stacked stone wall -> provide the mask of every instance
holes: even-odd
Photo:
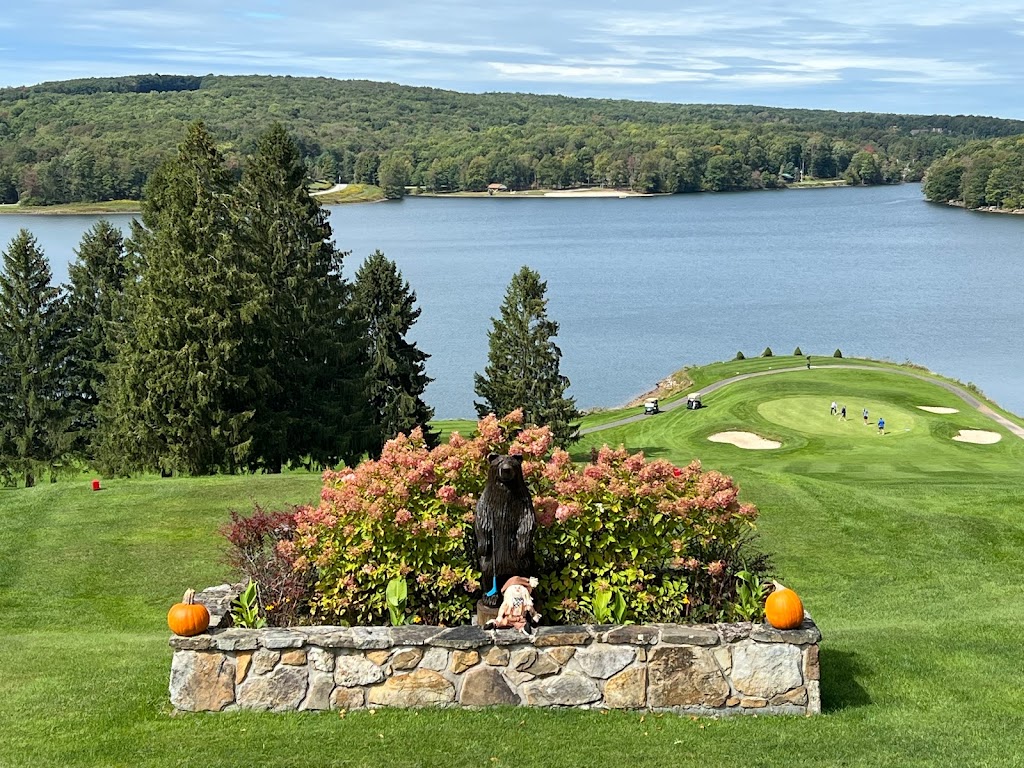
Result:
[[[220,711],[246,709],[281,711],[407,707],[478,707],[510,705],[666,711],[715,716],[735,714],[815,714],[821,711],[818,656],[819,630],[808,616],[800,628],[783,632],[762,624],[585,626],[540,627],[531,635],[515,630],[484,630],[478,627],[310,627],[253,630],[220,627],[192,638],[174,637],[170,695],[175,709],[187,711]]]

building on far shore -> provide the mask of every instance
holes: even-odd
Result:
[[[506,185],[499,183],[490,183],[487,188],[489,194],[492,195],[496,192],[501,192],[508,191],[508,187]]]

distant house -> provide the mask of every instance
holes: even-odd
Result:
[[[508,187],[506,185],[498,183],[492,183],[487,186],[488,193],[492,195],[496,192],[508,191]]]

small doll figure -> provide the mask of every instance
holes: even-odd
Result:
[[[529,579],[517,576],[508,579],[502,588],[503,599],[496,619],[487,623],[484,628],[514,628],[523,631],[529,631],[532,625],[537,625],[542,615],[535,610],[532,597],[532,589],[537,586],[538,580],[533,577]]]

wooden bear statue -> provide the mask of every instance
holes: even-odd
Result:
[[[477,503],[474,525],[479,563],[482,574],[483,604],[492,608],[498,606],[503,598],[498,588],[513,576],[533,575],[533,536],[536,524],[532,499],[523,475],[521,456],[489,454],[489,471],[487,483]]]

